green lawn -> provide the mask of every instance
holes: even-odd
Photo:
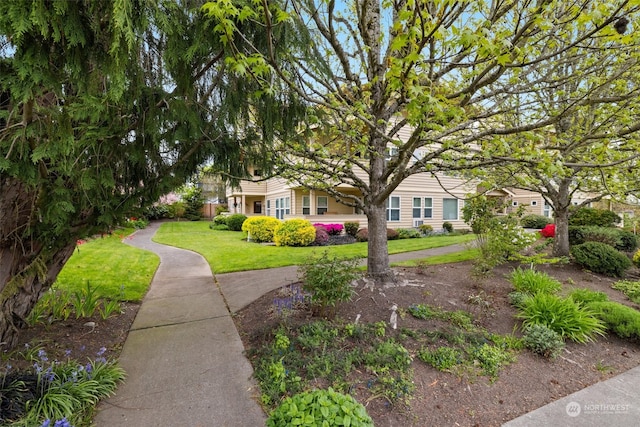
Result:
[[[246,242],[244,233],[240,232],[210,230],[208,220],[198,222],[170,222],[162,224],[153,240],[160,243],[195,251],[204,256],[215,273],[222,273],[256,269],[270,268],[301,264],[313,254],[319,254],[326,250],[331,254],[340,257],[352,257],[365,258],[367,254],[367,243],[322,247],[279,247]],[[390,254],[426,249],[468,242],[474,239],[474,235],[437,236],[417,239],[410,239],[390,241],[388,245]]]
[[[153,253],[132,247],[121,242],[121,236],[130,234],[131,230],[117,232],[113,235],[92,239],[85,243],[77,246],[76,250],[59,275],[52,289],[63,289],[72,293],[86,289],[87,283],[101,294],[113,299],[132,301],[140,301],[146,292],[159,263],[159,257]]]

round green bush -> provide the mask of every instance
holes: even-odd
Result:
[[[256,242],[272,242],[274,237],[275,230],[283,223],[278,218],[267,216],[253,216],[244,221],[242,227],[242,231],[247,232],[251,239]]]
[[[373,422],[363,405],[357,402],[353,397],[336,392],[330,388],[326,390],[317,390],[300,393],[285,399],[270,415],[266,423],[266,427],[301,426],[341,426],[364,427],[373,427]]]
[[[442,229],[448,233],[452,233],[453,231],[453,226],[450,222],[446,221],[442,224]]]
[[[639,250],[635,252],[632,259],[633,263],[636,267],[640,267],[640,250]]]
[[[411,228],[407,229],[408,228],[402,228],[404,229],[399,229],[397,230],[399,239],[404,239],[421,238],[422,234],[416,229]]]
[[[627,338],[635,340],[640,340],[640,312],[631,307],[612,301],[596,301],[588,304],[589,308],[594,311],[595,316],[602,320],[608,329],[612,331],[617,335],[623,338]]]
[[[625,270],[629,268],[632,264],[630,259],[610,246],[606,244],[598,242],[586,242],[579,245],[573,246],[570,251],[576,262],[583,267],[593,272],[618,277],[622,276]]]
[[[525,346],[535,353],[550,358],[554,358],[559,355],[561,351],[565,348],[565,344],[561,336],[556,332],[545,325],[539,324],[534,324],[524,329],[523,340]]]
[[[212,220],[213,224],[216,225],[222,225],[222,224],[226,225],[228,216],[226,215],[216,215]]]
[[[274,241],[277,246],[308,246],[316,239],[316,228],[312,225],[310,221],[303,219],[291,219],[282,223],[274,232]]]
[[[427,236],[432,234],[434,230],[433,231],[433,226],[432,226],[428,224],[423,224],[418,226],[418,229],[422,235]]]
[[[532,214],[523,216],[520,220],[520,224],[523,228],[540,229],[544,228],[547,224],[551,223],[550,218],[541,215]]]
[[[351,236],[355,238],[357,233],[359,229],[359,222],[355,221],[353,222],[345,222],[344,225],[344,229],[346,234]]]
[[[621,219],[618,215],[611,211],[585,207],[581,207],[571,213],[569,219],[569,225],[584,226],[612,227],[619,223]]]
[[[247,216],[243,214],[233,214],[229,216],[228,215],[226,222],[227,225],[231,231],[240,231],[242,230],[242,226],[245,221],[247,218]]]

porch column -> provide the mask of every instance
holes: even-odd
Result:
[[[246,214],[247,210],[245,205],[246,201],[246,198],[244,194],[241,197],[241,209],[240,213],[247,215]]]
[[[316,201],[315,190],[311,190],[309,191],[310,205],[310,215],[316,215]]]

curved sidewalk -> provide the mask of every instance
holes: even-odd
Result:
[[[119,360],[127,375],[127,381],[118,388],[115,396],[100,404],[94,421],[97,427],[127,426],[140,427],[167,425],[198,427],[264,427],[266,417],[256,400],[259,392],[251,379],[252,367],[244,355],[244,347],[230,315],[271,290],[297,281],[297,266],[213,275],[204,258],[193,252],[155,243],[150,241],[160,224],[152,223],[149,227],[134,234],[126,243],[154,252],[160,256],[161,262],[129,333]],[[596,384],[506,423],[504,427],[549,426],[590,426],[613,425],[624,427],[638,426],[640,418],[640,366],[608,380]],[[414,252],[390,255],[391,262],[395,262],[455,252],[463,249],[462,244]]]

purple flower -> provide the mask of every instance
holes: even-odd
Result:
[[[97,354],[98,357],[103,356],[103,355],[106,351],[107,350],[106,347],[101,347]]]
[[[51,423],[51,420],[50,419],[46,419],[41,425],[40,427],[49,427]]]

